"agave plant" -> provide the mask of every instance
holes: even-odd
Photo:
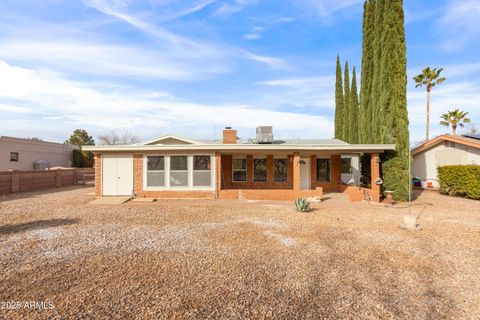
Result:
[[[303,198],[298,198],[295,202],[296,210],[299,212],[305,212],[309,211],[310,206],[310,202],[307,199]]]

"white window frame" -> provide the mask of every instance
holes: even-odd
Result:
[[[246,183],[248,180],[248,161],[247,157],[242,156],[238,156],[236,157],[232,157],[232,182],[235,183]],[[234,160],[245,160],[245,169],[234,169]],[[235,180],[234,177],[234,172],[237,171],[245,172],[245,180]]]
[[[159,153],[143,154],[143,191],[166,191],[170,190],[177,191],[196,191],[200,190],[209,191],[214,191],[215,187],[216,167],[215,154],[198,152],[200,153]],[[149,156],[164,156],[165,168],[165,186],[161,187],[147,187],[147,161]],[[211,166],[211,186],[193,186],[193,156],[210,156]],[[170,158],[173,156],[187,156],[188,184],[187,186],[170,186]]]
[[[169,188],[177,190],[178,189],[191,188],[192,186],[191,167],[191,160],[192,160],[190,155],[183,154],[171,154],[173,155],[169,155],[169,170],[168,181]],[[171,172],[186,172],[187,174],[187,186],[171,186],[170,183],[170,178]],[[185,170],[172,170],[171,167],[171,157],[187,157],[187,169]]]
[[[191,165],[191,169],[192,169],[190,173],[191,175],[191,180],[192,188],[204,188],[208,186],[194,186],[194,173],[197,172],[211,172],[210,181],[211,186],[213,183],[213,178],[212,174],[213,168],[213,163],[215,159],[215,157],[210,156],[210,170],[195,170],[194,167],[194,157],[197,156],[209,156],[209,155],[195,154],[194,153],[191,157],[192,164]]]
[[[145,170],[144,177],[145,187],[147,186],[148,182],[147,183],[148,172],[163,172],[164,174],[164,186],[150,186],[147,188],[165,188],[167,185],[167,179],[166,181],[167,175],[167,157],[164,155],[148,155],[146,156],[145,157],[145,163],[144,161]],[[164,159],[164,170],[148,170],[148,157],[163,157]]]

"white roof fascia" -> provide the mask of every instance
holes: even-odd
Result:
[[[280,151],[284,150],[293,151],[323,151],[368,152],[378,152],[388,150],[395,150],[395,144],[356,144],[352,145],[348,144],[310,145],[256,145],[252,144],[248,145],[230,144],[203,144],[201,145],[136,145],[114,146],[84,146],[81,150],[97,152],[121,152],[130,151],[134,152],[149,151],[167,151],[184,150],[227,151]]]

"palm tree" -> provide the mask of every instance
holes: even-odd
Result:
[[[447,79],[444,77],[440,78],[440,74],[443,70],[443,68],[438,69],[436,68],[432,69],[428,67],[423,69],[421,74],[418,75],[413,78],[416,84],[416,87],[420,87],[425,86],[427,91],[427,102],[426,125],[426,141],[429,141],[429,136],[430,114],[430,93],[433,87],[440,84]]]
[[[441,116],[440,118],[443,119],[440,123],[440,125],[448,127],[451,126],[452,128],[452,135],[456,135],[456,132],[457,126],[462,127],[464,127],[464,123],[470,123],[470,119],[466,117],[469,113],[467,112],[462,111],[458,108],[452,111],[449,111]]]

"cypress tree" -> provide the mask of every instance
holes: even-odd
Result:
[[[380,134],[380,130],[382,119],[380,98],[385,88],[381,81],[382,77],[383,67],[381,63],[382,59],[382,54],[384,50],[383,45],[384,44],[383,37],[383,29],[389,22],[384,20],[384,14],[385,0],[377,0],[375,11],[374,33],[373,38],[373,60],[372,83],[370,94],[370,100],[371,106],[369,112],[371,115],[371,123],[372,127],[369,133],[369,138],[368,136],[369,143],[381,143]]]
[[[385,22],[382,34],[383,41],[381,59],[380,81],[382,85],[382,90],[378,100],[378,107],[380,111],[380,127],[379,135],[381,143],[396,143],[396,153],[385,155],[383,164],[384,188],[395,191],[394,196],[398,199],[408,199],[408,152],[409,144],[408,117],[406,93],[407,79],[406,48],[403,5],[402,0],[390,0],[385,3],[384,18]]]
[[[349,137],[350,132],[349,123],[349,117],[350,97],[350,89],[349,68],[348,61],[346,61],[344,72],[344,91],[343,108],[341,122],[342,131],[341,132],[341,140],[347,141]]]
[[[335,98],[335,120],[334,122],[335,138],[341,139],[342,133],[342,128],[343,106],[344,99],[343,92],[343,85],[341,65],[339,56],[337,54],[336,73]]]
[[[371,135],[372,129],[372,89],[373,83],[374,53],[373,45],[374,39],[376,1],[374,0],[364,2],[363,32],[362,41],[362,59],[361,82],[360,102],[359,119],[359,143],[372,143],[372,139]]]
[[[359,123],[359,103],[357,87],[356,74],[356,70],[354,66],[353,70],[352,83],[350,97],[349,116],[348,114],[349,124],[348,123],[349,130],[349,134],[347,142],[354,144],[359,143],[358,139]]]

